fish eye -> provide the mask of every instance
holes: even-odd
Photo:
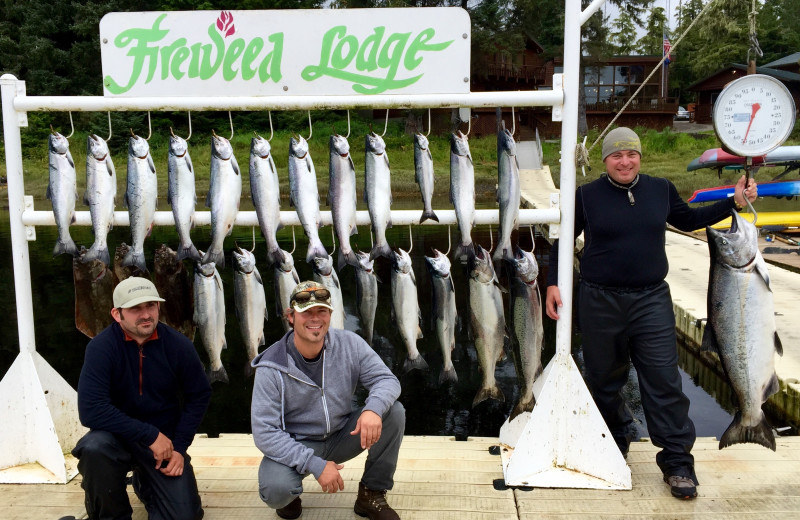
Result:
[[[723,245],[727,245],[728,243],[729,242],[725,239],[723,239],[722,242]]]

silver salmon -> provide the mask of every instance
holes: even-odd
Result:
[[[89,206],[94,236],[94,242],[88,251],[81,257],[83,262],[89,262],[98,259],[108,266],[110,262],[110,257],[107,244],[107,234],[113,227],[117,188],[115,169],[105,140],[91,133],[87,138],[86,181],[86,189],[83,202]]]
[[[420,325],[421,314],[418,302],[417,286],[410,256],[404,250],[397,248],[392,257],[391,286],[393,311],[399,332],[407,350],[408,355],[403,367],[403,371],[407,372],[414,369],[427,369],[428,365],[419,352],[416,344],[418,339],[423,337]]]
[[[133,135],[129,139],[129,145],[127,167],[127,188],[124,198],[124,205],[128,208],[132,240],[131,250],[123,260],[123,266],[135,266],[143,271],[147,271],[144,253],[144,240],[151,234],[157,201],[157,179],[155,166],[151,156],[148,142],[139,136]]]
[[[286,251],[280,250],[282,257],[282,262],[273,264],[274,287],[276,306],[276,313],[281,319],[284,327],[284,331],[288,332],[292,328],[285,316],[285,311],[289,308],[291,292],[301,282],[294,266],[293,257]]]
[[[282,261],[282,256],[276,236],[277,231],[283,227],[280,220],[280,194],[277,170],[272,156],[270,142],[260,136],[252,138],[249,165],[250,189],[262,235],[266,241],[268,266]]]
[[[58,232],[58,238],[53,251],[53,257],[66,253],[75,257],[78,253],[78,249],[70,234],[69,226],[75,222],[75,206],[77,198],[76,175],[74,161],[70,152],[68,140],[62,135],[57,132],[53,131],[49,137],[49,182],[46,194],[47,199],[51,201]]]
[[[429,218],[438,222],[439,220],[432,208],[432,200],[434,189],[434,172],[432,156],[429,146],[429,142],[425,135],[418,133],[414,135],[414,151],[415,179],[420,189],[424,209],[420,220],[420,224]]]
[[[535,404],[533,392],[533,383],[542,371],[543,323],[541,298],[537,280],[539,269],[534,255],[530,252],[524,251],[516,246],[510,279],[509,319],[512,336],[512,351],[520,387],[520,397],[511,412],[509,420],[513,419],[522,412],[531,412]]]
[[[163,243],[160,248],[155,251],[153,281],[160,296],[167,301],[160,304],[160,320],[174,328],[192,340],[194,339],[195,331],[193,320],[194,301],[193,296],[193,283],[192,276],[176,252]]]
[[[475,347],[483,375],[481,387],[473,400],[473,407],[489,398],[504,401],[504,395],[497,385],[495,377],[496,362],[503,352],[505,332],[505,320],[501,290],[488,252],[477,244],[474,249],[474,255],[469,258],[470,271],[469,288],[470,320]]]
[[[330,327],[337,329],[344,329],[345,315],[341,288],[337,274],[333,267],[333,259],[329,256],[326,258],[315,257],[312,264],[314,280],[326,287],[331,292],[331,303],[333,310],[331,314]]]
[[[306,261],[310,263],[315,257],[326,258],[328,254],[319,237],[318,230],[321,225],[321,216],[319,206],[319,195],[316,174],[313,162],[309,153],[308,143],[300,136],[291,137],[290,143],[288,169],[289,176],[291,201],[297,212],[298,216],[309,242]]]
[[[454,284],[450,274],[451,264],[447,256],[434,248],[434,256],[425,258],[431,278],[432,286],[434,326],[443,357],[443,367],[439,379],[439,383],[447,381],[457,382],[458,378],[452,360],[452,352],[455,346],[455,330],[457,313],[456,309]]]
[[[451,136],[450,171],[450,201],[454,206],[460,233],[460,240],[454,252],[454,258],[460,259],[474,255],[471,233],[475,218],[475,202],[474,167],[466,135],[458,131]]]
[[[227,348],[225,333],[226,318],[223,286],[221,278],[213,262],[204,264],[195,261],[194,284],[194,322],[209,359],[209,365],[206,371],[210,383],[220,381],[225,383],[229,381],[227,373],[221,359],[222,350]]]
[[[202,259],[202,264],[213,263],[220,268],[225,268],[225,259],[223,245],[225,237],[231,234],[239,210],[242,187],[242,180],[241,173],[230,143],[226,138],[213,134],[211,141],[211,164],[210,185],[206,202],[206,206],[211,208],[211,244]]]
[[[200,260],[200,256],[191,239],[190,231],[194,226],[194,214],[197,200],[195,185],[195,176],[191,159],[186,141],[173,133],[170,137],[168,156],[168,202],[171,206],[180,243],[177,252],[178,261],[188,258],[194,261]]]
[[[391,205],[392,201],[391,188],[391,177],[388,156],[385,149],[385,144],[382,138],[373,132],[366,136],[365,155],[365,182],[364,199],[367,204],[374,236],[374,243],[370,255],[370,260],[382,255],[387,258],[393,258],[392,251],[385,237],[386,229],[392,226],[391,217]]]
[[[331,206],[333,225],[339,243],[338,268],[340,272],[346,264],[356,266],[357,261],[350,243],[350,236],[358,233],[356,222],[356,210],[357,206],[355,169],[347,139],[339,134],[331,136],[329,144],[330,151],[329,186],[327,205]]]
[[[520,197],[520,188],[519,167],[515,142],[512,134],[502,123],[498,129],[497,140],[498,174],[497,200],[499,204],[499,234],[498,243],[493,256],[493,260],[498,261],[502,259],[512,262],[516,259],[511,244],[511,233],[518,228]]]
[[[758,248],[758,232],[753,224],[745,220],[736,212],[732,211],[731,227],[727,230],[717,230],[706,227],[711,262],[710,267],[708,297],[708,320],[702,342],[703,348],[717,353],[730,382],[738,409],[732,422],[722,436],[719,445],[720,449],[738,443],[758,443],[774,451],[776,447],[774,435],[760,407],[768,398],[780,389],[774,366],[774,356],[783,352],[774,317],[774,303],[766,264]]]
[[[265,293],[262,278],[256,266],[256,258],[250,251],[241,249],[237,246],[233,251],[234,271],[234,293],[235,309],[248,359],[245,365],[245,374],[247,378],[254,374],[254,370],[250,363],[258,353],[260,347],[265,344],[264,327],[264,320],[268,319]]]
[[[369,259],[369,254],[359,251],[355,253],[358,264],[356,271],[356,292],[357,306],[359,313],[361,324],[361,335],[370,346],[373,342],[374,324],[378,301],[378,282],[377,277],[374,271],[374,261]]]

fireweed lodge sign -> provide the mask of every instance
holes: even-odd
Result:
[[[100,23],[104,95],[109,96],[238,96],[468,93],[470,66],[470,22],[467,12],[460,8],[392,8],[386,9],[140,12],[106,14]]]

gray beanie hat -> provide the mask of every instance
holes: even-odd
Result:
[[[603,141],[602,152],[602,158],[603,162],[610,154],[620,151],[630,150],[638,152],[640,156],[642,155],[641,144],[639,137],[634,131],[626,127],[619,127],[610,131],[605,137]]]

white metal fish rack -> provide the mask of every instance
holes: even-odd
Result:
[[[553,90],[448,94],[317,96],[124,98],[72,96],[26,96],[25,83],[8,74],[0,76],[14,275],[20,354],[0,383],[0,407],[7,411],[0,435],[0,482],[68,482],[77,472],[73,458],[66,456],[85,430],[78,421],[76,393],[36,351],[35,342],[28,241],[36,239],[35,226],[55,226],[53,212],[33,209],[33,198],[25,195],[20,130],[27,125],[27,111],[230,111],[389,108],[521,107],[552,106],[554,120],[562,120],[561,157],[560,208],[520,209],[519,224],[556,223],[560,224],[559,285],[564,305],[557,326],[556,355],[537,382],[535,392],[537,403],[532,413],[523,413],[500,430],[504,472],[507,485],[630,489],[630,473],[598,412],[571,357],[572,290],[575,172],[574,154],[577,143],[577,130],[580,53],[580,27],[606,0],[596,0],[582,13],[580,0],[566,0],[564,72],[553,77]],[[394,224],[417,224],[419,211],[391,211]],[[498,223],[498,210],[477,210],[476,224]],[[257,226],[255,211],[239,212],[235,225]],[[455,211],[435,209],[441,221],[425,225],[456,224]],[[171,210],[156,212],[155,225],[175,225]],[[295,211],[283,211],[280,217],[284,225],[300,224]],[[129,226],[128,213],[120,210],[114,214],[114,225]],[[76,211],[76,225],[91,225],[89,211]],[[48,471],[30,472],[14,468],[34,461]],[[210,211],[195,212],[197,225],[210,223]],[[370,224],[367,211],[357,213],[357,225]],[[331,212],[322,212],[322,224],[331,224]]]

